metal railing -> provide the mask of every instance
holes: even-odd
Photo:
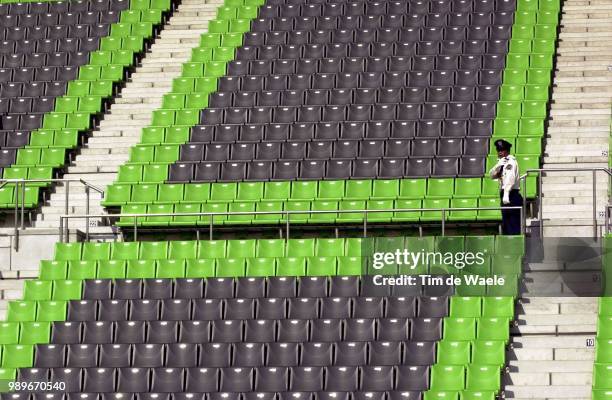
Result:
[[[402,208],[380,209],[336,210],[299,210],[271,211],[211,212],[173,213],[156,213],[118,214],[66,215],[60,216],[59,237],[60,242],[69,241],[69,235],[68,220],[75,219],[106,218],[110,216],[117,218],[133,218],[134,240],[137,240],[138,228],[138,220],[150,217],[209,217],[208,227],[209,237],[212,241],[215,217],[229,216],[264,215],[278,215],[280,220],[284,220],[286,233],[284,237],[289,238],[292,215],[348,214],[363,214],[363,234],[366,238],[368,227],[368,215],[380,213],[403,213],[440,212],[441,220],[441,233],[444,237],[449,213],[455,211],[486,211],[519,210],[521,221],[521,233],[525,234],[525,219],[524,208],[520,206],[498,207],[471,207],[423,208]]]
[[[525,194],[526,184],[526,180],[530,173],[535,173],[539,176],[538,183],[538,192],[539,196],[537,197],[538,205],[538,220],[540,237],[543,237],[543,231],[544,227],[543,218],[543,210],[542,175],[541,177],[542,172],[548,173],[567,172],[592,172],[592,213],[593,235],[595,239],[598,235],[597,206],[597,172],[605,172],[608,177],[608,187],[610,187],[610,181],[612,177],[612,172],[611,168],[601,167],[595,168],[556,168],[546,169],[542,168],[536,169],[527,169],[524,174],[520,176],[521,191]],[[525,210],[524,210],[522,215],[526,215]],[[610,203],[610,199],[608,198],[608,204]],[[524,201],[523,208],[526,206]]]
[[[13,196],[15,200],[14,213],[15,250],[18,250],[19,236],[19,229],[24,230],[25,202],[25,193],[27,184],[48,183],[64,183],[65,189],[64,211],[65,215],[69,214],[69,200],[71,183],[76,183],[84,186],[86,197],[86,214],[89,214],[90,204],[90,190],[100,193],[104,198],[104,190],[81,179],[49,178],[51,179],[0,179],[0,188],[10,184],[15,185],[15,195]],[[86,227],[87,235],[89,234],[89,220],[88,218]]]

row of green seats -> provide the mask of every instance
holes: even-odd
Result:
[[[0,345],[4,345],[23,344],[27,345],[41,343],[47,343],[49,339],[50,327],[50,322],[42,322],[29,321],[25,322],[0,322]]]
[[[522,262],[519,256],[497,254],[490,257],[484,257],[482,264],[469,266],[459,269],[452,265],[419,263],[415,268],[405,265],[388,265],[381,269],[372,269],[370,260],[354,256],[296,257],[223,258],[179,259],[155,260],[110,260],[88,261],[44,261],[41,267],[40,279],[47,281],[54,279],[117,279],[126,278],[130,279],[154,277],[159,278],[184,278],[242,276],[324,276],[372,274],[389,275],[450,274],[476,274],[480,276],[501,275],[518,275],[521,271]],[[28,281],[26,287],[33,286],[35,281]],[[365,262],[368,266],[367,271],[364,267]]]
[[[360,223],[364,221],[384,223],[399,222],[437,222],[443,220],[443,209],[453,208],[457,209],[444,212],[444,219],[448,221],[495,221],[501,218],[500,206],[499,197],[483,197],[481,198],[468,198],[409,200],[378,200],[362,201],[358,200],[332,201],[317,200],[313,201],[301,200],[276,201],[188,204],[129,204],[121,207],[121,213],[125,214],[118,219],[117,226],[130,226],[136,225],[150,226],[210,225],[212,220],[212,224],[239,225],[277,224],[289,221],[300,224],[320,223],[325,224],[348,223]],[[173,215],[182,213],[218,213],[218,215]],[[145,217],[133,217],[128,214],[151,214]]]
[[[127,204],[174,203],[223,203],[239,201],[333,200],[371,200],[467,198],[472,198],[481,196],[492,197],[499,196],[499,182],[486,178],[446,178],[412,179],[401,179],[297,181],[206,183],[176,184],[146,184],[136,185],[124,184],[111,186],[108,190],[103,205],[110,206]],[[129,172],[134,180],[141,172],[146,174],[147,167],[122,166],[123,176]]]
[[[24,207],[29,208],[35,207],[39,201],[40,191],[38,186],[27,186],[23,189],[21,185],[17,187],[13,184],[8,184],[0,188],[0,208],[13,208],[16,204],[21,206],[23,197]]]
[[[596,400],[609,398],[609,394],[612,389],[612,297],[601,297],[599,300],[599,315],[597,327],[597,337],[595,351],[595,360],[593,376],[593,399]],[[604,268],[610,268],[609,264]]]
[[[443,340],[438,343],[437,352],[436,363],[440,365],[466,365],[470,364],[491,365],[503,366],[505,362],[505,345],[504,341],[481,340],[467,341],[459,341]]]
[[[328,257],[349,256],[360,257],[372,248],[372,251],[395,249],[407,249],[413,252],[467,252],[523,256],[525,249],[524,237],[520,235],[508,235],[488,236],[447,236],[355,238],[261,239],[206,240],[196,241],[169,241],[57,243],[55,247],[54,261],[124,260],[220,258],[271,258],[294,257]]]
[[[124,78],[124,69],[134,63],[134,54],[143,50],[145,40],[153,36],[153,26],[162,22],[162,13],[170,9],[171,5],[170,0],[130,0],[130,8],[121,12],[120,22],[111,25],[109,36],[102,38],[100,42],[100,49],[89,54],[89,63],[79,68],[78,78],[68,83],[66,95],[54,99],[54,110],[44,115],[41,128],[31,133],[30,143],[25,147],[18,150],[15,164],[10,168],[5,168],[2,175],[4,179],[49,179],[53,177],[53,168],[63,167],[66,159],[66,150],[76,147],[78,143],[78,132],[91,128],[92,116],[103,111],[103,99],[113,95],[114,83]],[[0,208],[12,207],[14,203],[12,198],[8,202],[0,201]],[[38,203],[37,199],[26,206],[33,207]],[[11,197],[8,189],[4,194],[7,198]]]
[[[517,9],[517,14],[521,12],[532,11],[540,12],[545,11],[558,11],[560,8],[560,4],[559,0],[519,0],[516,5]]]

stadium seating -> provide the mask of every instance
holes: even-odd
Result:
[[[54,260],[42,262],[39,279],[26,282],[23,300],[10,302],[7,321],[0,324],[1,378],[25,381],[65,381],[65,392],[109,393],[118,392],[183,396],[185,392],[235,398],[290,397],[326,399],[355,397],[362,398],[493,399],[500,388],[500,371],[505,363],[505,349],[509,336],[509,323],[514,317],[514,296],[446,296],[402,295],[396,287],[372,285],[368,277],[360,273],[369,242],[377,249],[405,248],[415,251],[469,251],[486,253],[490,271],[513,275],[510,259],[521,262],[524,248],[523,237],[459,236],[358,239],[318,239],[81,243],[57,244]]]
[[[538,167],[560,5],[555,1],[508,1],[423,3],[408,7],[408,2],[348,3],[290,2],[286,10],[280,1],[268,1],[257,9],[252,3],[221,8],[209,34],[205,35],[160,108],[154,112],[152,124],[143,130],[141,143],[132,149],[129,162],[122,167],[116,183],[119,188],[108,190],[107,206],[121,206],[124,212],[164,212],[224,210],[293,209],[347,209],[342,202],[320,205],[328,200],[317,192],[306,200],[316,203],[295,205],[281,197],[282,204],[264,204],[240,198],[238,191],[221,205],[211,202],[206,185],[224,187],[225,183],[263,181],[265,188],[311,181],[315,187],[328,180],[341,187],[355,180],[393,181],[395,186],[404,181],[421,181],[418,186],[431,187],[441,178],[451,188],[460,188],[466,179],[480,177],[496,160],[491,139],[503,138],[512,142],[522,170]],[[492,205],[498,195],[493,187],[483,183],[470,187],[468,196],[450,191],[438,207]],[[189,191],[204,192],[198,203],[172,208],[154,193]],[[499,218],[499,213],[458,212],[454,219]],[[410,194],[416,208],[429,204],[425,193]],[[174,220],[155,216],[148,225],[166,225]],[[527,197],[535,196],[535,179],[528,179]],[[230,221],[220,217],[223,223],[257,223],[257,218]],[[388,199],[403,204],[404,195]],[[353,203],[361,208],[369,204]]]
[[[125,70],[135,62],[134,54],[142,51],[146,40],[153,36],[153,27],[161,22],[163,13],[170,9],[170,0],[84,0],[65,2],[0,3],[0,143],[0,167],[3,179],[51,179],[55,168],[65,166],[66,150],[74,148],[79,144],[79,133],[91,128],[92,116],[104,111],[104,100],[115,94],[115,83],[124,80]],[[13,184],[0,188],[0,208],[10,207],[21,198]],[[49,183],[39,182],[28,185],[24,206],[33,208],[38,202],[38,188]]]

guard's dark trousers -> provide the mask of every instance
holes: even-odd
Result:
[[[502,233],[505,235],[516,235],[521,234],[521,209],[510,209],[502,208]],[[518,189],[512,189],[509,194],[510,204],[507,205],[503,204],[503,197],[504,191],[500,191],[501,207],[519,206],[523,206],[523,199]]]

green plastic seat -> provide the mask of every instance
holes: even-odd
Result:
[[[13,187],[7,186],[3,186],[5,187],[0,188],[0,205],[10,205],[15,203],[14,195],[14,191]]]
[[[486,317],[499,317],[511,319],[514,319],[514,299],[511,297],[491,297],[487,296],[482,299],[483,303],[483,308],[482,315]]]
[[[612,364],[603,364],[597,363],[594,365],[593,378],[593,389],[612,389]]]
[[[446,209],[450,207],[450,199],[446,198],[432,198],[428,198],[423,201],[422,205],[423,209],[434,209],[430,211],[422,211],[421,217],[421,221],[440,221],[442,218],[442,209]],[[448,215],[449,211],[446,211],[446,215]]]
[[[237,183],[215,183],[211,185],[211,191],[210,202],[229,202],[234,201],[236,197],[237,187]]]
[[[501,118],[512,119],[519,119],[521,116],[521,101],[500,101],[497,105],[497,117]],[[520,81],[516,84],[522,84]]]
[[[198,251],[198,258],[214,259],[217,258],[226,258],[226,246],[227,242],[220,240],[207,240],[205,241],[200,241]]]
[[[289,221],[296,223],[307,223],[310,213],[309,212],[311,208],[311,203],[308,201],[291,201],[291,200],[286,203],[286,210],[295,212],[289,215]]]
[[[291,193],[290,200],[296,200],[303,201],[307,200],[311,201],[317,198],[317,181],[293,181],[291,184]]]
[[[43,280],[55,280],[66,279],[67,273],[67,261],[58,261],[42,260],[41,263],[39,275],[39,278]]]
[[[251,258],[247,259],[246,264],[246,276],[255,277],[261,277],[274,276],[276,267],[276,259],[269,257],[266,258],[260,257],[256,258]]]
[[[455,187],[453,195],[454,198],[472,198],[480,196],[482,191],[482,180],[479,178],[455,178]]]
[[[334,211],[338,210],[339,202],[331,201],[313,201],[311,204],[311,211],[318,211],[318,213],[311,213],[308,219],[309,222],[318,223],[322,223],[329,224],[334,223],[337,217],[337,213],[329,211]]]
[[[472,342],[472,363],[476,365],[493,365],[502,366],[505,362],[505,345],[504,341],[478,340]]]
[[[264,189],[263,200],[275,200],[284,201],[288,200],[291,196],[291,182],[287,181],[281,181],[277,182],[265,182]]]
[[[494,122],[493,132],[493,136],[511,137],[517,135],[519,123],[519,119],[496,118]]]
[[[157,260],[156,278],[181,278],[185,276],[185,259],[174,259],[170,260]]]
[[[400,184],[400,180],[395,179],[393,180],[384,180],[378,179],[373,181],[373,185],[371,198],[379,200],[385,199],[394,200],[399,197]]]
[[[34,345],[29,345],[16,344],[14,345],[7,345],[3,346],[3,351],[2,368],[22,368],[31,367],[33,362],[34,350]]]
[[[474,340],[476,337],[476,319],[472,318],[455,318],[449,317],[444,319],[443,334],[444,340]]]
[[[29,345],[40,344],[44,344],[49,342],[51,330],[50,322],[21,322],[21,331],[20,344]]]
[[[215,259],[187,259],[186,262],[185,278],[192,278],[215,277]]]
[[[286,253],[287,257],[311,257],[315,255],[315,247],[316,239],[288,239],[286,247]]]
[[[315,255],[321,257],[340,257],[345,255],[344,251],[345,243],[344,239],[334,239],[320,238],[316,240],[315,249]]]
[[[360,257],[352,256],[346,256],[342,257],[337,257],[337,274],[343,276],[362,275],[362,261]]]
[[[369,210],[376,210],[376,212],[367,213],[367,220],[373,222],[390,222],[393,217],[393,211],[384,211],[387,210],[392,210],[394,206],[393,200],[368,200],[365,207]]]
[[[118,183],[140,183],[142,179],[142,166],[138,165],[121,165],[119,169],[117,180]]]
[[[277,259],[276,276],[306,276],[306,259],[302,257],[286,257],[284,258]]]
[[[158,216],[147,216],[141,224],[145,226],[168,226],[173,219],[172,213],[174,212],[174,206],[171,204],[151,204],[147,206],[147,214],[163,214]],[[167,214],[169,215],[162,215]]]
[[[599,338],[596,340],[595,351],[595,362],[599,363],[603,363],[612,364],[612,339],[605,339]],[[1,330],[1,324],[0,327]]]
[[[372,194],[373,180],[350,180],[346,182],[345,193],[345,199],[362,200],[369,200]]]
[[[122,260],[103,260],[98,262],[97,279],[120,279],[125,278],[126,272],[126,261]]]
[[[218,259],[217,262],[216,275],[214,276],[221,277],[238,277],[245,276],[246,266],[246,262],[244,258],[225,258],[223,259]]]
[[[285,240],[279,239],[258,239],[256,245],[256,257],[261,258],[281,258],[285,256],[285,248],[286,244]]]
[[[427,190],[427,179],[402,179],[400,182],[400,188],[399,197],[402,199],[421,199],[425,197]]]
[[[164,241],[150,242],[140,242],[139,255],[139,259],[143,260],[144,259],[148,260],[155,259],[167,259],[168,249],[168,242]]]
[[[521,39],[530,40],[533,38],[534,34],[534,27],[531,25],[527,25],[515,24],[512,28],[512,38],[515,39]]]
[[[437,356],[436,363],[440,365],[466,365],[470,363],[471,357],[471,347],[469,341],[453,341],[443,340],[438,343],[437,350]]]
[[[417,211],[422,207],[422,201],[419,199],[398,199],[395,203],[395,208],[397,209],[412,210],[416,211],[398,211],[394,212],[393,217],[393,221],[401,222],[408,221],[419,221],[421,215],[421,211]]]
[[[458,318],[476,318],[481,316],[482,312],[481,297],[465,297],[453,296],[450,300],[450,316]]]
[[[168,259],[192,259],[197,257],[197,251],[198,245],[197,241],[170,241],[169,246]]]
[[[612,297],[600,297],[599,300],[599,315],[602,316],[612,316]]]
[[[160,183],[166,180],[168,175],[168,165],[158,165],[154,164],[152,165],[147,165],[143,166],[143,182],[156,183]]]
[[[255,211],[255,202],[235,202],[229,204],[229,212],[235,213],[229,215],[227,219],[227,224],[250,224],[252,221],[254,215],[242,214],[234,214],[237,213],[244,213],[251,212]]]
[[[500,317],[483,317],[478,320],[477,331],[477,336],[479,340],[502,340],[506,342],[509,340],[509,319]]]
[[[443,391],[433,390],[429,390],[424,393],[423,400],[459,400],[459,391]]]
[[[482,365],[471,365],[467,367],[466,382],[466,389],[471,390],[498,391],[501,384],[500,366]]]
[[[258,201],[262,199],[264,191],[264,182],[239,182],[237,188],[237,195],[236,199],[240,201]]]
[[[495,252],[499,254],[503,254],[522,255],[525,253],[525,249],[524,236],[520,235],[497,235],[495,243]]]
[[[82,287],[82,280],[62,280],[60,281],[54,281],[53,294],[52,299],[57,301],[61,301],[76,300],[81,299]],[[70,267],[69,272],[70,274]]]
[[[37,311],[38,309],[37,321],[42,322],[64,321],[66,318],[67,301],[59,300],[61,301],[38,301]]]
[[[259,214],[255,215],[255,223],[270,224],[275,224],[280,221],[285,219],[283,214],[281,213],[283,210],[283,202],[277,201],[263,201],[257,203],[256,208],[256,212],[274,212],[278,211],[278,214]],[[252,219],[253,215],[248,218]]]
[[[430,389],[444,391],[463,390],[465,386],[465,370],[464,366],[456,365],[435,365],[431,367]]]
[[[442,253],[450,252],[451,253],[458,253],[464,251],[464,236],[436,236],[435,239],[435,246],[437,250]]]
[[[0,322],[0,345],[13,344],[19,344],[20,324],[16,322]]]
[[[41,149],[26,148],[22,148],[17,151],[16,164],[23,166],[34,166],[39,164],[41,153]]]
[[[34,321],[36,318],[37,306],[35,301],[9,301],[8,305],[7,314],[7,321],[11,322]]]
[[[407,237],[405,240],[405,244],[406,248],[412,252],[433,252],[436,245],[434,239],[436,238],[432,236],[426,237]]]
[[[209,199],[210,195],[210,183],[201,183],[195,184],[185,184],[184,190],[183,203],[204,203]]]
[[[227,258],[251,258],[256,256],[256,245],[257,241],[253,239],[247,240],[232,240],[228,241],[227,248]]]
[[[52,281],[33,280],[29,280],[24,283],[24,300],[30,300],[34,301],[41,300],[48,300],[51,298],[52,290]]]
[[[53,146],[57,147],[70,148],[76,147],[78,143],[78,130],[71,130],[65,129],[67,130],[55,131],[53,137]],[[38,131],[39,135],[43,133],[43,131]]]
[[[452,221],[464,221],[475,220],[477,217],[477,209],[476,209],[478,202],[478,198],[453,198],[450,202],[452,208],[466,208],[466,210],[452,210],[448,215],[448,219]]]
[[[525,69],[529,68],[530,62],[529,54],[506,54],[506,68],[513,69]],[[502,93],[503,91],[503,85],[502,87]]]
[[[59,242],[55,244],[54,259],[58,261],[81,260],[82,244],[80,243],[63,243]]]
[[[364,212],[340,212],[336,221],[343,223],[352,223],[361,222],[364,218]],[[339,201],[339,211],[366,210],[366,201],[362,200],[355,201]]]
[[[133,260],[138,259],[138,251],[140,242],[113,242],[111,248],[111,260]]]
[[[495,240],[495,236],[482,236],[471,235],[465,236],[464,243],[465,251],[469,252],[476,253],[480,252],[488,255],[494,253]]]
[[[306,275],[311,276],[332,276],[336,275],[336,257],[307,257],[307,266]]]
[[[512,85],[508,84],[501,87],[500,94],[500,100],[505,102],[512,101],[522,101],[524,97],[524,87],[521,85]],[[528,69],[528,65],[524,67]],[[526,62],[528,63],[528,57]]]
[[[189,225],[196,225],[199,218],[199,216],[195,215],[175,215],[172,220],[169,224],[172,226]],[[200,204],[176,204],[174,207],[175,214],[186,213],[199,213],[201,210]]]
[[[110,251],[111,245],[109,242],[85,242],[82,247],[82,260],[105,260],[109,259],[110,255]]]
[[[160,185],[157,192],[157,203],[169,203],[174,204],[180,202],[183,198],[183,193],[184,185],[180,184],[167,184]]]
[[[97,275],[97,265],[96,261],[90,260],[86,261],[82,260],[80,261],[70,261],[68,264],[68,279],[73,280],[95,279]]]
[[[477,220],[501,220],[501,210],[491,209],[493,210],[479,210],[477,214]],[[491,197],[481,197],[478,202],[479,207],[483,208],[492,207],[500,207],[500,202],[499,197],[495,198]]]
[[[131,204],[147,204],[155,202],[157,198],[158,185],[146,184],[142,184],[133,186],[132,191]]]
[[[145,260],[131,260],[127,261],[126,278],[129,279],[141,279],[154,278],[156,274],[156,265],[155,260],[151,259]]]
[[[330,180],[328,181],[320,181],[318,185],[318,194],[317,198],[321,200],[340,200],[344,197],[345,187],[345,181],[341,180]]]

